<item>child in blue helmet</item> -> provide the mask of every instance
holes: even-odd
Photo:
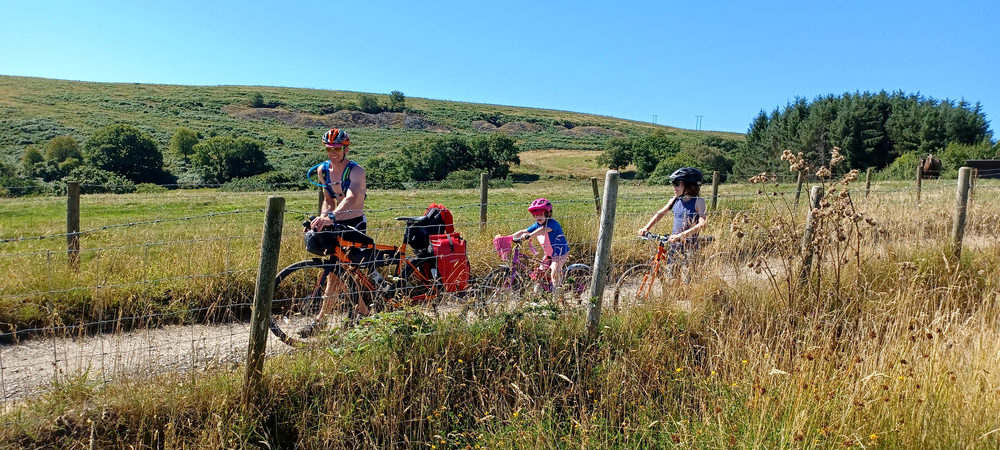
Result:
[[[669,253],[671,261],[681,258],[690,251],[697,250],[699,241],[698,236],[707,224],[706,205],[705,200],[699,196],[703,177],[702,172],[698,169],[690,167],[683,167],[673,172],[670,176],[675,194],[662,209],[656,212],[646,225],[638,230],[638,235],[643,236],[666,215],[672,213],[674,220],[669,239],[670,246]]]

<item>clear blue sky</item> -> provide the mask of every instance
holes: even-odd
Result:
[[[1000,113],[1000,0],[807,2],[687,1],[683,2],[501,1],[416,2],[395,0],[338,2],[308,1],[99,1],[0,0],[0,74],[90,81],[198,85],[257,85],[299,87],[384,93],[399,89],[408,96],[576,111],[646,121],[694,129],[697,115],[702,115],[702,129],[744,132],[760,109],[770,110],[795,98],[858,91],[901,90],[931,97],[980,101],[992,123]]]

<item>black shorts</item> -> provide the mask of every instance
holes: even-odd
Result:
[[[356,218],[342,220],[338,220],[337,222],[354,228],[361,232],[365,233],[367,229],[367,224],[366,215],[361,216]]]

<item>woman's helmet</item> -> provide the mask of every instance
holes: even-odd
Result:
[[[703,181],[703,173],[699,169],[690,167],[682,167],[673,172],[669,177],[671,181],[681,180],[687,184],[701,185]]]
[[[542,212],[545,211],[552,212],[553,209],[552,204],[550,201],[544,198],[538,198],[531,203],[528,209],[530,213]]]
[[[346,147],[350,145],[350,140],[348,134],[344,131],[337,129],[331,129],[321,138],[326,147],[331,148],[342,147]]]

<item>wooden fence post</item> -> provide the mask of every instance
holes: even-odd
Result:
[[[870,184],[873,167],[869,167],[867,170],[866,174],[865,185],[865,198],[867,198],[869,194],[870,190]]]
[[[79,270],[79,263],[80,241],[79,235],[80,227],[80,182],[76,181],[67,181],[67,236],[68,264],[70,269],[74,271]]]
[[[243,390],[243,406],[248,409],[253,405],[257,397],[263,368],[268,330],[280,250],[285,202],[284,197],[268,196],[259,267],[251,319],[249,343]]]
[[[606,175],[603,203],[597,246],[592,275],[589,306],[586,323],[588,338],[591,342],[596,338],[600,319],[606,279],[608,279],[610,258],[614,230],[618,188],[620,173],[615,170],[609,170]]]
[[[718,171],[713,171],[712,189],[711,210],[715,211],[717,206],[718,190],[720,175]]]
[[[485,230],[487,219],[488,187],[489,179],[489,173],[481,173],[480,182],[480,232],[486,231]]]
[[[591,181],[594,199],[596,211],[597,214],[600,215],[602,210],[599,190],[597,178],[592,176],[590,179]]]
[[[918,165],[916,172],[916,202],[918,206],[921,201],[922,175],[923,177],[923,167]]]
[[[814,251],[812,243],[815,230],[816,220],[812,212],[820,207],[820,202],[823,196],[823,188],[820,186],[812,186],[810,196],[810,208],[807,216],[805,229],[801,246],[802,266],[799,276],[799,281],[800,285],[805,284],[810,274]]]
[[[964,235],[964,230],[966,222],[969,196],[971,188],[971,181],[972,169],[968,167],[961,167],[959,171],[956,196],[956,212],[954,218],[952,232],[952,241],[954,256],[957,260],[961,256],[962,242]]]
[[[804,180],[804,172],[800,171],[798,173],[797,185],[794,199],[793,210],[797,210]]]
[[[318,199],[317,216],[322,214],[323,210],[324,198],[324,190],[325,189],[321,188],[318,191]]]

